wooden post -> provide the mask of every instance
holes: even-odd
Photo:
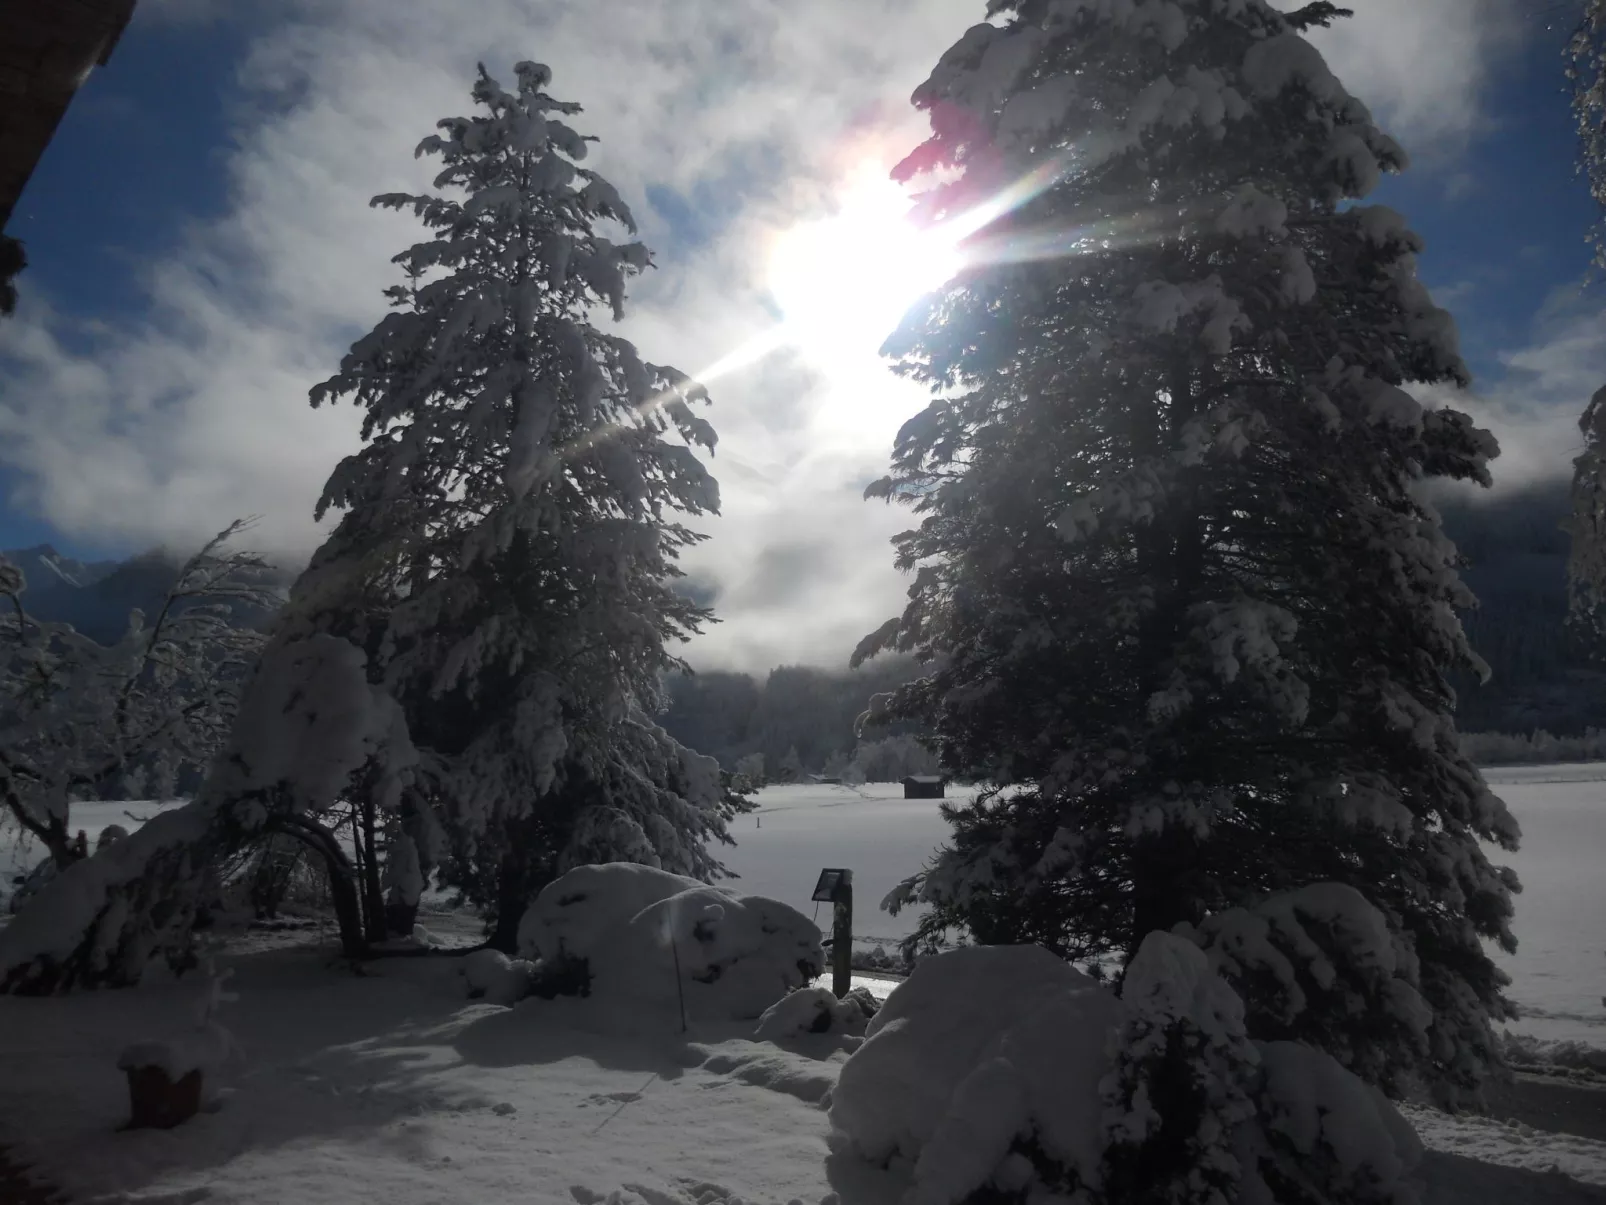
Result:
[[[851,986],[852,928],[852,876],[850,870],[844,870],[832,896],[833,910],[833,992],[839,999],[846,998]]]

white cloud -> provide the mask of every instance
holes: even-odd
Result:
[[[1593,394],[1606,383],[1606,302],[1592,291],[1582,292],[1575,287],[1557,291],[1524,344],[1499,351],[1500,377],[1484,388],[1468,393],[1443,389],[1417,390],[1424,401],[1446,403],[1466,412],[1498,438],[1502,452],[1491,468],[1496,492],[1570,476],[1573,459],[1583,450],[1578,421]]]
[[[419,233],[409,218],[368,209],[373,193],[422,187],[433,171],[411,152],[440,116],[463,112],[476,58],[506,78],[513,60],[531,56],[555,67],[554,91],[587,106],[579,126],[602,137],[593,159],[632,201],[663,266],[643,279],[626,331],[649,357],[698,371],[765,326],[760,266],[765,239],[818,204],[828,183],[865,156],[888,164],[923,131],[906,98],[940,54],[984,10],[980,0],[820,0],[808,5],[766,0],[610,0],[605,4],[554,4],[546,0],[298,0],[279,0],[243,71],[251,102],[239,113],[226,216],[194,231],[174,254],[147,269],[151,308],[138,322],[86,332],[35,298],[0,334],[10,363],[0,387],[0,456],[27,475],[26,503],[71,535],[97,542],[198,541],[237,514],[261,513],[264,545],[301,554],[317,539],[310,510],[329,468],[355,443],[355,414],[310,410],[305,391],[333,371],[347,343],[380,316],[391,256]],[[856,639],[901,605],[887,537],[910,522],[907,513],[858,500],[862,485],[881,471],[894,429],[919,404],[918,393],[878,371],[827,387],[802,361],[779,357],[727,378],[713,388],[725,513],[687,565],[718,588],[723,619],[690,653],[697,662],[762,667],[783,659],[841,664]],[[1354,0],[1361,16],[1323,41],[1346,80],[1408,136],[1455,138],[1476,123],[1476,92],[1494,45],[1482,30],[1506,0]],[[671,189],[715,216],[707,239],[689,247],[643,200],[649,184]],[[168,17],[206,14],[208,0],[160,0],[155,9]]]
[[[1416,158],[1435,159],[1459,152],[1468,136],[1491,117],[1483,108],[1492,65],[1510,48],[1520,29],[1519,17],[1524,7],[1517,0],[1343,0],[1354,16],[1310,35],[1351,93],[1365,101]],[[1284,10],[1303,6],[1304,0],[1276,0]]]

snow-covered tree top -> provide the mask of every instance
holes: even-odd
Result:
[[[385,504],[410,526],[443,524],[458,535],[465,562],[507,548],[515,532],[569,527],[578,516],[632,520],[718,510],[717,487],[691,448],[714,448],[714,430],[690,408],[707,394],[678,370],[642,361],[629,341],[597,330],[590,318],[600,306],[621,317],[627,280],[650,266],[651,256],[640,242],[615,242],[596,231],[600,220],[635,230],[629,208],[603,176],[580,165],[589,140],[562,120],[580,109],[545,92],[551,73],[541,64],[522,62],[515,69],[517,89],[508,92],[481,67],[473,94],[482,112],[448,119],[417,150],[443,160],[434,195],[379,195],[374,205],[415,212],[435,236],[395,257],[409,281],[387,292],[396,309],[354,345],[335,376],[312,391],[313,405],[347,396],[367,410],[362,432],[369,447],[344,461],[327,485],[317,511]]]
[[[952,168],[964,168],[968,182],[935,189],[925,200],[928,217],[950,216],[973,202],[979,167],[994,185],[1010,184],[1035,168],[1057,175],[1130,177],[1150,153],[1174,157],[1155,142],[1173,145],[1179,132],[1192,128],[1219,143],[1233,126],[1247,122],[1264,124],[1263,154],[1300,167],[1299,176],[1319,184],[1316,194],[1329,201],[1366,196],[1384,173],[1406,166],[1403,149],[1376,126],[1366,106],[1348,93],[1300,31],[1343,12],[1323,3],[1286,15],[1257,0],[995,0],[988,11],[1005,22],[974,25],[942,58],[928,80],[915,91],[912,103],[931,114],[933,135],[896,169],[900,179]],[[1196,182],[1207,187],[1219,169],[1208,155],[1198,157]],[[1163,188],[1145,199],[1163,207],[1170,199]],[[1302,106],[1284,103],[1291,92],[1307,102]]]

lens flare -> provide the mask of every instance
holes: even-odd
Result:
[[[783,314],[783,323],[790,340],[829,369],[849,358],[871,357],[916,299],[949,279],[961,265],[955,241],[946,230],[921,230],[908,221],[911,200],[889,179],[861,176],[846,190],[833,216],[795,226],[775,242],[770,261],[769,286]]]

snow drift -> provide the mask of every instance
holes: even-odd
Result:
[[[629,862],[577,867],[544,888],[520,920],[519,954],[548,968],[572,966],[597,1000],[628,1007],[636,1016],[678,1023],[682,995],[688,1018],[706,1020],[754,1020],[789,993],[810,983],[825,966],[820,931],[812,921],[786,904]]]
[[[780,1042],[807,1034],[835,1033],[861,1035],[879,1009],[879,1005],[865,987],[856,988],[839,1000],[829,988],[807,987],[796,990],[769,1007],[761,1016],[754,1037],[761,1041]]]

